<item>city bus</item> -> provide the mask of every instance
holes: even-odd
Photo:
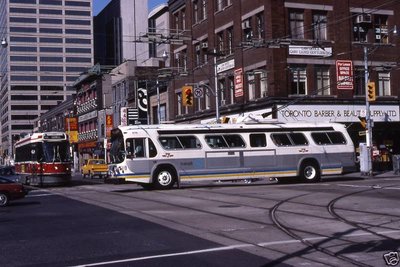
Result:
[[[109,179],[119,179],[138,183],[145,188],[168,189],[185,181],[216,180],[220,181],[227,180],[270,178],[281,180],[296,179],[306,182],[318,182],[322,175],[336,175],[356,170],[354,145],[344,125],[336,123],[260,123],[249,124],[178,124],[122,126],[112,130],[110,154]]]
[[[60,185],[69,183],[71,179],[71,161],[68,135],[63,132],[47,132],[43,133],[34,133],[26,135],[16,142],[15,147],[15,171],[20,177],[20,182],[24,184],[37,185]]]

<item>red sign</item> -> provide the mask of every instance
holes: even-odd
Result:
[[[235,98],[243,96],[243,69],[241,68],[234,70],[234,79],[235,93]]]
[[[106,115],[106,137],[109,138],[111,137],[111,131],[113,127],[113,119],[112,115]]]
[[[342,90],[353,90],[354,86],[353,75],[353,68],[352,61],[350,60],[337,60],[336,63],[337,83],[337,89]]]

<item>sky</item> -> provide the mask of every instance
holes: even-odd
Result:
[[[111,0],[93,0],[93,15],[97,15]],[[162,3],[167,3],[167,0],[148,0],[149,7],[149,11],[152,9],[156,6]]]

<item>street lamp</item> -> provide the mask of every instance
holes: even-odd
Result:
[[[6,48],[8,45],[7,39],[4,37],[1,39],[1,46],[4,48]]]

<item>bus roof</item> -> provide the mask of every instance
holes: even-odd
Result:
[[[160,132],[171,131],[182,131],[186,130],[191,131],[212,131],[234,129],[293,129],[324,128],[343,128],[345,125],[338,123],[332,123],[328,122],[324,123],[303,122],[287,123],[278,123],[275,122],[271,123],[248,123],[226,124],[170,124],[148,125],[117,126],[122,132],[137,131],[143,130],[144,131],[150,131],[155,130]]]

